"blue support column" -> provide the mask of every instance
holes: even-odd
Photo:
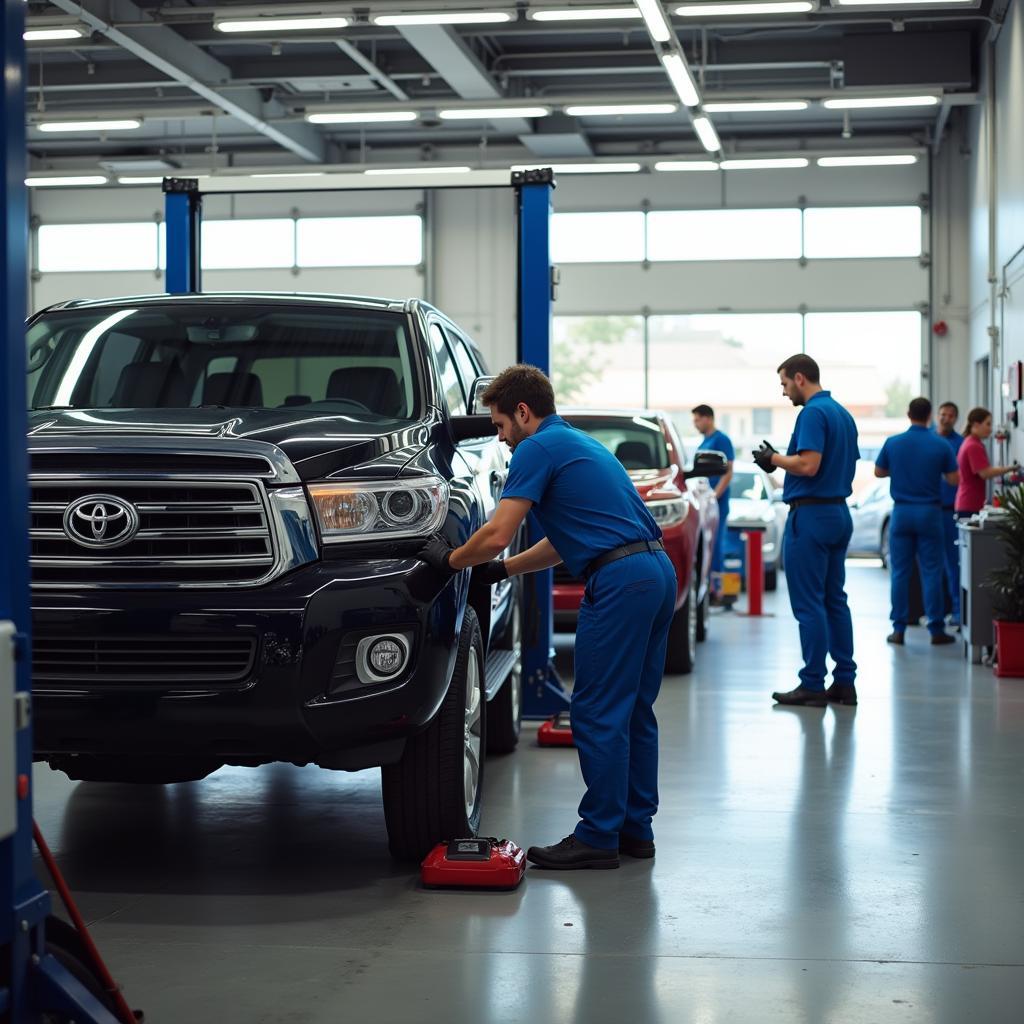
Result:
[[[550,231],[553,184],[552,170],[544,169],[513,174],[518,196],[518,359],[550,374],[552,318],[552,268],[550,252]],[[553,668],[553,571],[547,570],[528,575],[524,584],[526,609],[523,654],[523,711],[526,718],[545,718],[566,709],[568,698]],[[543,532],[532,514],[528,520],[528,542],[532,544],[543,538]]]
[[[166,290],[170,294],[185,294],[201,292],[201,259],[200,255],[202,198],[196,179],[165,178],[163,184],[165,199]]]

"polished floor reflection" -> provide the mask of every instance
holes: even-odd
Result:
[[[852,564],[850,572],[862,701],[857,709],[776,709],[768,694],[795,682],[796,633],[783,592],[769,597],[767,618],[717,614],[693,676],[667,678],[658,704],[663,747],[656,862],[626,861],[619,872],[544,873],[534,870],[516,894],[429,893],[387,856],[376,771],[344,776],[310,768],[225,769],[203,782],[159,788],[74,783],[44,768],[37,771],[36,814],[119,980],[152,1024],[373,1024],[548,1022],[655,1024],[741,1022],[982,1024],[1024,1020],[1024,680],[996,680],[989,669],[965,663],[958,647],[930,648],[924,631],[911,630],[902,650],[885,645],[888,576],[876,566]],[[572,828],[582,781],[573,751],[537,749],[530,729],[517,755],[488,761],[486,833],[510,836],[524,845],[558,840]],[[567,643],[561,642],[559,660],[572,665]]]

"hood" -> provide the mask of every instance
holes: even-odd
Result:
[[[29,446],[35,438],[97,448],[144,437],[150,445],[165,439],[168,450],[190,441],[223,439],[226,454],[232,439],[264,442],[282,450],[303,480],[318,479],[373,465],[374,475],[393,476],[427,445],[434,421],[363,420],[349,415],[333,415],[301,411],[301,406],[283,409],[233,409],[227,408],[115,410],[107,409],[44,410],[29,412]]]

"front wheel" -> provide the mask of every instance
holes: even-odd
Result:
[[[696,658],[698,611],[698,605],[692,584],[684,604],[673,617],[669,633],[666,660],[666,671],[672,674],[687,674],[692,672]]]
[[[706,641],[710,622],[710,587],[705,590],[704,596],[698,605],[696,631],[696,641],[701,642]]]
[[[486,736],[486,710],[483,647],[478,619],[472,607],[466,607],[452,679],[442,707],[426,730],[410,738],[399,763],[382,767],[383,804],[390,851],[398,860],[420,860],[441,840],[475,836],[480,822]]]
[[[764,588],[766,592],[772,592],[777,590],[778,584],[778,567],[772,567],[765,570],[765,583]]]

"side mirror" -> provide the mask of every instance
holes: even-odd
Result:
[[[471,416],[484,415],[489,416],[489,409],[481,402],[481,396],[490,386],[496,378],[492,376],[483,376],[475,379],[471,388],[469,399],[469,413]]]
[[[452,416],[450,421],[453,435],[456,442],[484,438],[497,435],[497,428],[492,422],[489,414],[484,415],[462,415]]]
[[[722,452],[711,450],[701,450],[696,453],[693,465],[684,475],[686,479],[716,477],[724,475],[728,468],[728,460]]]

